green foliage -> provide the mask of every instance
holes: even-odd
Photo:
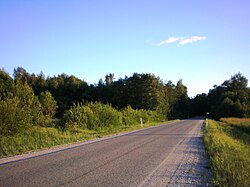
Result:
[[[41,125],[41,123],[43,123],[42,119],[43,117],[41,105],[39,101],[37,96],[35,96],[33,91],[31,87],[25,83],[24,84],[20,82],[16,82],[15,87],[13,94],[15,96],[19,98],[20,100],[20,108],[25,108],[26,112],[27,110],[27,115],[23,117],[27,117],[32,119],[32,124],[35,125]]]
[[[106,127],[113,127],[122,125],[122,114],[111,106],[112,105],[106,105],[99,102],[94,103],[90,102],[85,105],[78,104],[73,106],[69,111],[67,111],[63,117],[65,125],[64,124],[65,127],[76,126],[83,127],[81,128],[96,129]]]
[[[17,97],[12,97],[8,98],[3,99],[5,100],[0,100],[0,135],[12,135],[23,131],[27,129],[32,126],[32,118],[31,111],[28,107],[24,106],[23,105],[21,100]]]
[[[122,125],[122,116],[121,112],[120,112],[114,108],[109,104],[106,104],[106,105],[99,102],[93,103],[91,102],[86,104],[93,112],[95,117],[96,116],[97,118],[96,123],[94,128],[107,127],[113,127]]]
[[[47,92],[42,92],[40,96],[39,95],[39,100],[41,104],[41,108],[44,119],[42,124],[39,125],[42,126],[49,126],[51,125],[56,112],[57,106],[57,104],[54,98],[50,92],[46,91]]]
[[[66,131],[62,131],[56,128],[50,127],[40,127],[34,126],[21,133],[16,134],[12,136],[0,136],[0,157],[4,157],[14,155],[21,154],[32,150],[36,150],[50,147],[58,145],[70,143],[79,141],[80,140],[84,140],[96,138],[97,136],[96,132],[92,131],[79,129],[75,128],[71,128],[71,129]]]
[[[70,128],[74,126],[78,126],[82,128],[83,129],[94,129],[97,119],[92,110],[87,106],[82,105],[80,104],[76,104],[67,111],[65,113],[63,117],[63,121],[64,125],[62,125],[66,128]]]
[[[58,77],[49,78],[46,80],[47,84],[47,88],[46,88],[53,96],[57,102],[58,106],[57,114],[56,116],[60,118],[66,110],[68,110],[75,103],[80,102],[85,98],[84,94],[86,93],[88,86],[86,82],[81,80],[74,76],[73,75],[69,76],[63,73],[63,74],[56,76]]]
[[[136,73],[126,81],[126,87],[125,87],[127,95],[127,105],[129,105],[133,108],[138,109],[152,110],[156,110],[158,106],[162,104],[162,102],[167,102],[165,101],[164,92],[164,85],[160,80],[160,78],[158,78],[151,74],[138,74]]]
[[[234,138],[239,140],[246,144],[249,144],[250,146],[250,118],[222,118],[219,120],[227,124],[227,132],[230,136],[234,137]]]
[[[80,127],[84,129],[90,129],[90,130],[94,129],[96,130],[102,128],[112,128],[123,125],[128,126],[132,126],[140,124],[140,119],[142,119],[143,123],[156,122],[164,121],[166,119],[161,115],[155,111],[146,110],[142,110],[133,109],[129,106],[120,112],[108,104],[103,104],[99,102],[93,103],[91,102],[84,105],[80,104],[75,105],[69,110],[64,114],[63,118],[64,128],[70,128],[76,126]]]
[[[208,99],[207,94],[203,93],[204,94],[199,94],[194,98],[191,100],[191,112],[192,116],[205,116],[210,109],[209,108],[209,103]]]
[[[214,85],[214,88],[209,91],[208,95],[204,94],[198,95],[193,99],[191,101],[192,111],[192,115],[204,115],[208,112],[210,113],[209,117],[219,120],[222,117],[250,117],[250,88],[246,86],[248,85],[248,80],[239,73],[233,76],[232,76],[230,80],[223,81],[225,82],[219,86]]]
[[[7,96],[1,99],[1,110],[1,116],[0,121],[1,119],[0,127],[1,125],[1,130],[0,134],[13,135],[13,134],[21,132],[25,130],[33,125],[39,125],[42,121],[42,117],[41,106],[39,102],[37,97],[34,94],[33,90],[27,84],[19,82],[16,82],[13,89],[13,93],[9,92]]]
[[[20,154],[34,150],[46,148],[58,145],[70,143],[87,140],[101,137],[113,134],[130,131],[142,128],[140,125],[134,125],[132,126],[117,126],[113,128],[105,128],[94,130],[87,130],[77,126],[72,126],[62,131],[57,128],[51,127],[43,127],[33,126],[27,130],[21,133],[16,134],[12,136],[0,136],[0,158],[3,157]],[[142,126],[146,127],[157,125],[156,123],[147,123]]]
[[[5,80],[2,85],[1,83],[2,92],[0,100],[1,105],[0,108],[1,112],[0,116],[0,135],[13,135],[17,133],[20,133],[35,125],[46,126],[50,125],[52,123],[52,119],[55,113],[56,105],[55,101],[50,93],[45,93],[41,94],[40,100],[35,95],[33,89],[23,80],[28,80],[29,74],[23,69],[17,69],[15,76],[17,78],[14,82],[11,78],[6,75],[1,77]],[[20,76],[25,73],[25,79]],[[43,103],[41,105],[40,101]]]
[[[14,82],[12,78],[9,75],[9,74],[2,69],[0,69],[0,96],[2,99],[8,95],[8,93],[13,91]]]
[[[189,117],[189,99],[187,93],[187,87],[183,85],[182,80],[178,80],[176,87],[170,80],[165,86],[165,91],[167,96],[167,100],[169,105],[168,116],[169,119],[175,119],[179,118],[181,119]]]
[[[130,107],[129,105],[128,107],[122,110],[123,122],[126,126],[130,126],[138,124],[140,124],[140,118],[144,117],[142,115],[142,111],[140,110],[132,109],[131,105]]]
[[[248,141],[245,141],[246,137],[250,138],[250,134],[240,130],[240,128],[250,128],[250,123],[243,123],[238,119],[236,123],[231,124],[231,120],[223,119],[227,123],[222,123],[210,120],[208,125],[205,129],[204,142],[210,156],[211,160],[211,164],[213,172],[214,186],[250,186],[250,145]]]
[[[214,89],[209,91],[208,97],[209,103],[211,107],[210,112],[212,118],[213,116],[216,120],[222,117],[249,117],[250,113],[250,88],[247,87],[248,80],[243,76],[239,73],[233,76],[232,76],[230,80],[226,80],[221,86],[215,86]]]
[[[61,118],[64,112],[69,109],[75,103],[81,102],[83,100],[90,102],[100,102],[106,104],[110,103],[113,106],[120,109],[124,109],[129,105],[135,109],[139,109],[156,111],[162,115],[165,119],[182,118],[188,117],[189,111],[188,113],[189,107],[186,87],[182,83],[182,81],[178,81],[177,85],[166,85],[159,78],[152,74],[141,74],[135,73],[130,77],[121,78],[115,81],[114,74],[111,73],[107,74],[104,81],[101,78],[97,85],[89,85],[84,81],[79,79],[72,75],[70,76],[63,74],[45,79],[43,72],[37,75],[28,73],[24,68],[19,67],[14,70],[14,81],[28,84],[33,90],[36,96],[38,96],[43,92],[49,91],[53,96],[56,101],[58,106],[56,114],[56,118]]]

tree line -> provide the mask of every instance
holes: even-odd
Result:
[[[246,117],[250,117],[250,89],[248,86],[248,82],[247,78],[240,73],[239,73],[231,77],[231,79],[224,81],[220,86],[214,85],[213,89],[210,89],[209,94],[200,94],[191,100],[192,113],[196,115],[204,115],[206,111],[209,112],[210,117],[215,119],[219,119],[223,117],[240,117],[238,118]]]
[[[135,73],[131,76],[115,80],[112,73],[108,74],[96,84],[89,84],[85,81],[78,78],[73,75],[69,76],[64,73],[60,75],[46,78],[42,72],[36,75],[33,73],[31,74],[21,67],[14,68],[13,76],[11,76],[3,69],[0,70],[0,134],[12,134],[33,125],[48,126],[56,126],[60,128],[64,128],[71,124],[85,124],[86,127],[93,128],[99,127],[101,123],[105,123],[112,124],[111,120],[105,122],[109,117],[103,118],[104,112],[108,113],[120,124],[131,124],[135,119],[144,115],[144,119],[155,120],[158,118],[163,121],[170,119],[181,119],[199,115],[203,116],[209,111],[211,117],[216,118],[231,116],[242,117],[249,117],[250,103],[250,90],[247,86],[248,80],[239,73],[232,77],[219,86],[215,86],[210,90],[208,94],[201,94],[191,99],[188,97],[187,88],[180,79],[175,85],[170,81],[166,83],[156,76],[152,74],[141,74]],[[92,122],[95,116],[100,116]]]

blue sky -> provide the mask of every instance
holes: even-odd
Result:
[[[131,76],[134,72],[141,73],[152,73],[159,77],[166,82],[170,80],[175,84],[180,78],[188,88],[189,97],[201,93],[206,93],[216,84],[218,85],[240,71],[245,77],[250,78],[250,0],[203,0],[191,0],[187,1],[175,0],[91,0],[0,0],[0,67],[5,69],[11,76],[15,67],[24,67],[28,72],[37,74],[42,70],[46,76],[52,77],[62,73],[73,75],[90,83],[97,83],[100,78],[104,78],[107,73],[114,73],[116,79],[122,78],[126,75]]]

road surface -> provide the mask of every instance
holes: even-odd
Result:
[[[203,148],[201,137],[201,131],[203,120],[197,118],[177,122],[134,132],[106,139],[95,141],[48,153],[29,158],[8,162],[0,162],[0,186],[96,186],[115,186],[176,186],[180,185],[189,186],[201,186],[207,183],[208,178],[206,176],[207,170],[205,169],[206,163],[204,163],[204,151],[200,152]]]

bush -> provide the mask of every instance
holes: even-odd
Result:
[[[122,113],[123,115],[123,123],[127,126],[135,125],[140,123],[140,118],[142,118],[141,112],[139,110],[135,110],[130,106],[126,107],[128,108],[123,109]]]
[[[72,108],[65,113],[63,117],[64,125],[67,128],[71,126],[78,126],[84,129],[96,129],[104,127],[110,127],[121,126],[122,124],[122,114],[111,106],[112,105],[107,105],[97,102],[95,103],[88,103],[85,105],[78,104],[73,106]]]
[[[111,104],[106,104],[106,105],[99,102],[94,103],[90,102],[92,103],[88,103],[86,106],[90,108],[94,115],[95,116],[97,117],[97,120],[95,120],[95,126],[94,128],[106,127],[110,127],[121,126],[122,124],[122,113],[117,110],[110,105]]]
[[[82,106],[81,104],[76,104],[78,105],[75,105],[69,110],[64,114],[63,119],[64,123],[64,127],[67,128],[74,126],[78,126],[84,129],[93,129],[94,127],[95,122],[93,121],[97,121],[96,117],[93,112],[90,108],[86,106]]]

